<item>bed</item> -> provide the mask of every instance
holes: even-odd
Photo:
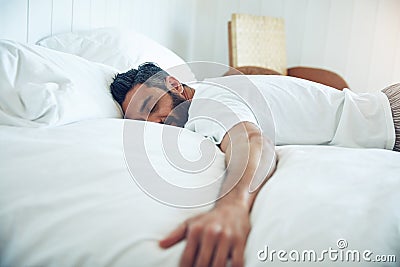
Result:
[[[162,134],[166,127],[169,132],[178,136],[179,153],[189,160],[195,160],[201,157],[203,137],[187,130],[145,122],[122,119],[121,112],[110,96],[108,85],[115,74],[143,61],[158,61],[164,68],[185,63],[170,50],[137,33],[122,33],[113,29],[102,29],[95,31],[64,34],[40,41],[38,46],[12,41],[1,41],[0,111],[0,266],[177,266],[185,242],[163,251],[158,245],[158,241],[185,219],[210,209],[213,205],[204,205],[194,208],[180,208],[165,204],[148,195],[136,181],[127,165],[124,150],[124,131],[127,127],[146,132],[146,138],[137,144],[145,144],[146,157],[139,151],[130,155],[138,166],[143,166],[149,158],[162,177],[172,177],[170,182],[192,186],[197,183],[208,183],[212,177],[219,176],[224,169],[224,155],[214,146],[214,159],[206,171],[196,174],[185,173],[173,167],[163,151]],[[321,266],[398,266],[400,255],[400,159],[399,154],[388,150],[316,146],[287,145],[277,147],[279,162],[277,171],[259,193],[251,213],[252,228],[245,250],[246,266],[307,266],[311,264]],[[133,44],[125,37],[141,41],[142,49],[124,50],[125,45]],[[109,51],[120,51],[110,56]],[[184,75],[191,75],[190,68]]]

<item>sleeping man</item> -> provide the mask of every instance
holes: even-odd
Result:
[[[183,127],[199,133],[213,141],[225,154],[227,166],[226,176],[221,191],[226,191],[225,195],[216,202],[214,207],[208,212],[189,219],[185,221],[160,242],[161,247],[168,248],[186,239],[186,245],[180,262],[180,266],[225,266],[229,259],[233,266],[243,266],[246,241],[251,228],[249,216],[254,201],[260,188],[273,173],[276,167],[275,144],[333,145],[351,147],[378,148],[400,150],[400,83],[385,89],[381,92],[356,94],[348,90],[341,91],[305,80],[284,76],[229,76],[210,79],[193,87],[183,84],[153,63],[145,63],[137,68],[116,76],[111,86],[111,91],[114,98],[121,106],[127,119],[143,120]]]

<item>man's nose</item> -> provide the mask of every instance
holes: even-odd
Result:
[[[152,122],[159,123],[163,124],[164,123],[164,119],[161,117],[150,117],[149,116],[148,121]]]

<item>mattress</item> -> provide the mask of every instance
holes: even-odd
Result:
[[[133,154],[133,160],[140,165],[148,154],[163,176],[176,177],[177,170],[165,163],[165,155],[159,152],[162,145],[160,134],[162,125],[145,122],[116,119],[93,119],[56,127],[31,128],[0,126],[0,266],[177,266],[184,246],[184,241],[169,249],[164,250],[157,245],[159,241],[185,219],[211,209],[212,204],[194,208],[180,208],[162,203],[142,190],[126,164],[123,141],[125,123],[141,131],[145,125],[153,129],[148,131],[146,146],[147,155],[140,153]],[[310,266],[310,261],[322,266],[398,266],[400,254],[400,155],[388,150],[346,148],[323,146],[291,146],[277,146],[279,161],[277,171],[258,194],[251,213],[252,228],[247,243],[245,253],[245,266]],[[209,182],[210,177],[220,174],[224,168],[224,155],[216,148],[214,161],[205,173],[195,176],[188,173],[168,182],[187,183]],[[179,142],[180,151],[189,158],[199,157],[199,146],[203,139],[200,135],[180,129],[184,136]],[[360,260],[348,260],[344,255],[349,251],[359,251]],[[303,251],[315,251],[316,258],[309,253]],[[332,257],[328,253],[336,250]]]

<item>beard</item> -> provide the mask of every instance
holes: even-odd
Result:
[[[188,112],[190,105],[190,100],[187,100],[179,94],[171,91],[167,91],[170,96],[172,100],[172,110],[166,119],[164,123],[166,124],[183,128],[186,123],[188,119]]]

